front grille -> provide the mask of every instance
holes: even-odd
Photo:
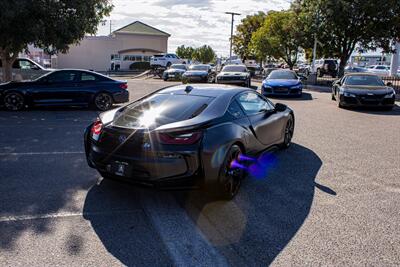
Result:
[[[361,104],[366,105],[379,105],[384,97],[386,95],[382,95],[374,94],[372,95],[358,95],[357,97]]]
[[[241,80],[240,77],[230,76],[222,76],[218,79],[221,80],[229,81],[236,80]]]

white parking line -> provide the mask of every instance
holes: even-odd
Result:
[[[0,156],[26,156],[43,155],[59,155],[78,154],[83,154],[86,152],[82,151],[57,151],[55,152],[20,152],[0,153]]]
[[[170,195],[164,196],[156,195],[152,198],[147,195],[140,198],[143,209],[147,215],[160,236],[170,255],[173,261],[175,266],[229,266],[224,256],[219,253],[209,242],[200,231],[193,221],[189,218],[185,210],[179,206],[175,199]]]
[[[0,219],[0,223],[5,222],[15,222],[28,220],[49,219],[58,218],[73,217],[94,216],[107,216],[117,214],[126,214],[142,212],[142,210],[122,210],[118,211],[114,211],[94,212],[65,212],[49,214],[31,215],[8,216],[1,216]]]

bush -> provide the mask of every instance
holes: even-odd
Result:
[[[129,66],[130,71],[131,70],[146,70],[150,69],[150,62],[135,62],[133,63]]]

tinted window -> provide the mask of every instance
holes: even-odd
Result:
[[[297,79],[297,78],[296,74],[290,71],[273,71],[269,74],[268,79]]]
[[[119,116],[114,122],[113,125],[121,127],[130,128],[146,127],[153,128],[163,125],[196,117],[204,111],[211,102],[213,98],[207,97],[187,95],[156,94],[136,103],[129,105]]]
[[[210,66],[204,65],[193,65],[189,67],[189,70],[195,70],[208,71],[209,67]]]
[[[81,81],[97,81],[98,79],[98,77],[94,75],[87,73],[81,73]]]
[[[229,105],[228,109],[228,113],[232,115],[233,117],[238,118],[242,117],[244,114],[241,108],[237,102],[238,101],[234,101]]]
[[[246,115],[250,115],[254,114],[268,110],[270,110],[273,108],[270,103],[269,103],[264,99],[262,97],[255,93],[249,92],[241,94],[238,98],[238,100],[241,105],[245,111]]]
[[[47,77],[47,81],[50,82],[56,83],[59,82],[71,82],[76,80],[77,73],[76,72],[64,71],[58,71],[46,76]]]
[[[386,67],[384,66],[377,66],[376,69],[382,70],[386,70]]]
[[[247,72],[247,68],[245,66],[235,65],[227,65],[229,66],[225,66],[222,70],[224,72]]]
[[[372,76],[368,75],[362,76],[363,75],[359,75],[355,76],[348,76],[345,81],[345,84],[348,85],[361,85],[380,86],[384,86],[384,81],[383,83],[382,79],[377,76]]]

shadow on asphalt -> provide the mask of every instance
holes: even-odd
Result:
[[[350,107],[343,108],[343,109],[356,112],[369,114],[374,115],[393,116],[400,116],[400,106],[396,104],[395,105],[392,110],[385,110],[384,108],[380,107],[356,107],[348,108]]]
[[[166,194],[173,197],[207,240],[230,265],[237,266],[264,266],[270,264],[289,242],[300,228],[307,217],[314,197],[314,190],[316,186],[328,194],[335,195],[334,191],[324,186],[316,184],[314,180],[322,164],[321,160],[313,151],[300,145],[294,144],[288,150],[276,152],[277,164],[269,173],[268,177],[261,179],[247,179],[237,197],[232,201],[219,201],[200,190],[190,191],[168,192],[160,193],[154,190],[147,190],[143,195],[138,188],[124,184],[105,180],[100,184],[92,187],[87,194],[84,209],[85,219],[89,220],[94,230],[107,250],[124,264],[129,266],[138,265],[156,265],[161,262],[163,266],[170,264],[166,249],[154,230],[152,225],[142,225],[140,217],[140,210],[130,218],[126,216],[115,216],[109,217],[90,215],[93,211],[130,210],[141,202],[146,202],[146,198],[160,198]],[[160,262],[154,262],[155,257],[161,257]],[[171,240],[168,242],[177,242],[180,240]]]

